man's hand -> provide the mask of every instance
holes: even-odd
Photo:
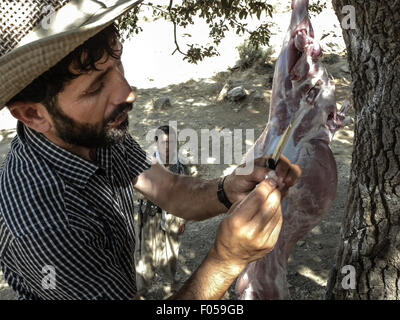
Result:
[[[229,261],[232,266],[242,267],[253,261],[260,259],[273,249],[278,239],[282,223],[281,201],[283,197],[287,195],[289,188],[293,186],[297,181],[301,174],[301,170],[299,166],[291,164],[289,160],[285,157],[281,157],[275,172],[278,181],[271,178],[266,179],[264,178],[272,172],[266,166],[267,158],[262,158],[255,160],[255,166],[252,174],[246,176],[235,175],[235,172],[231,177],[231,194],[235,195],[238,200],[228,212],[228,217],[221,224],[214,247],[216,255],[222,260]]]
[[[262,257],[273,249],[278,239],[282,223],[281,204],[281,195],[274,180],[268,179],[263,181],[246,197],[241,201],[233,205],[228,212],[229,214],[220,224],[214,245],[204,261],[176,295],[171,299],[198,299],[205,300],[222,298],[226,291],[249,263]]]
[[[231,268],[238,268],[238,273],[251,262],[261,258],[273,249],[278,239],[282,223],[281,200],[281,194],[275,181],[270,178],[259,183],[257,187],[245,198],[241,201],[233,206],[229,211],[230,214],[221,222],[213,249],[216,257],[227,264]]]
[[[175,299],[221,299],[226,291],[237,277],[250,262],[260,259],[273,249],[278,239],[282,224],[282,218],[281,205],[282,193],[287,193],[289,188],[295,184],[301,173],[300,167],[291,165],[287,158],[282,158],[276,170],[279,182],[276,182],[272,179],[264,179],[270,170],[265,167],[266,159],[256,159],[256,168],[250,176],[233,176],[228,177],[235,180],[231,185],[231,201],[235,202],[228,212],[229,213],[219,226],[216,240],[207,257],[174,298]],[[239,184],[236,188],[235,183]]]
[[[264,180],[267,174],[271,171],[267,166],[268,157],[265,157],[254,160],[254,168],[251,174],[247,175],[241,175],[237,174],[239,168],[244,167],[244,165],[239,166],[232,174],[225,179],[224,186],[224,190],[229,200],[233,203],[243,200],[256,186],[258,184]],[[294,185],[301,174],[301,170],[299,166],[291,164],[287,157],[281,156],[276,169],[275,172],[278,178],[278,188],[283,198],[287,195],[289,188]]]

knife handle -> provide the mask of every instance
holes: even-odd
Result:
[[[279,161],[280,160],[276,161],[272,158],[270,158],[268,159],[268,163],[267,165],[269,169],[274,170],[275,170]]]

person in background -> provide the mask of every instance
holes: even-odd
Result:
[[[180,243],[180,236],[185,232],[185,220],[171,214],[157,206],[150,201],[142,197],[138,201],[138,210],[139,208],[138,223],[139,228],[138,232],[137,281],[138,290],[141,296],[146,296],[157,272],[163,276],[163,282],[167,284],[164,289],[168,295],[177,291],[179,284],[177,277],[177,265]],[[154,154],[154,157],[160,165],[164,166],[170,171],[176,174],[188,175],[188,171],[186,166],[180,162],[177,156],[177,138],[175,130],[169,126],[165,125],[158,128],[156,132],[155,139],[157,149]]]

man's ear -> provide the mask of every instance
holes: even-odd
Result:
[[[12,116],[24,123],[25,125],[34,130],[41,133],[46,133],[50,131],[52,127],[52,124],[50,120],[50,116],[43,104],[38,103],[20,102],[15,102],[9,108]]]

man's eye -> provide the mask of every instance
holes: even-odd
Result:
[[[94,90],[95,91],[87,92],[88,97],[89,96],[93,96],[101,92],[101,91],[104,87],[104,83],[101,83],[98,89]]]

